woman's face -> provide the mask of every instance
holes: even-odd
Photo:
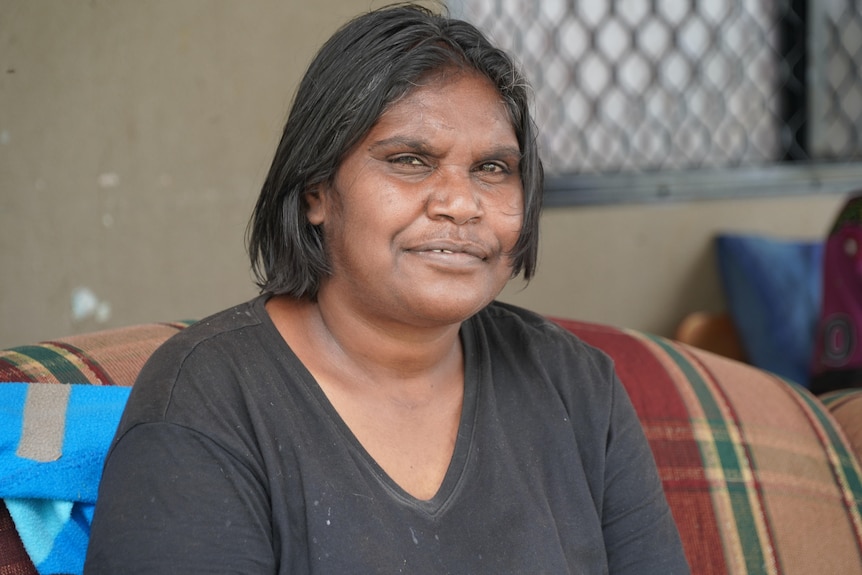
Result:
[[[323,279],[318,297],[320,304],[333,303],[372,320],[424,326],[453,324],[462,321],[493,301],[513,273],[509,254],[520,234],[523,211],[523,193],[519,170],[520,150],[507,109],[495,87],[485,78],[465,71],[434,76],[389,107],[365,137],[351,150],[339,168],[332,184],[308,192],[308,221],[323,227],[326,249],[333,274]]]

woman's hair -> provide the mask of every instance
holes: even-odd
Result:
[[[423,77],[453,67],[476,72],[492,81],[506,104],[521,151],[520,174],[524,197],[524,213],[520,235],[512,251],[513,278],[522,272],[528,281],[535,272],[538,248],[538,227],[542,201],[543,171],[537,148],[535,126],[529,112],[529,89],[525,79],[507,54],[492,45],[486,37],[471,24],[412,5],[397,5],[369,12],[347,23],[325,43],[309,67],[300,84],[268,174],[248,226],[248,249],[256,282],[263,293],[288,294],[298,298],[315,298],[322,278],[330,272],[321,228],[307,222],[305,193],[317,185],[331,182],[345,156],[369,131],[388,107],[416,87]]]

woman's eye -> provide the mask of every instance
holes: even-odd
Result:
[[[488,174],[499,173],[505,173],[509,170],[505,166],[495,162],[488,162],[480,165],[479,170],[484,173],[490,173]]]
[[[419,167],[425,165],[423,161],[418,157],[414,156],[406,155],[408,156],[399,156],[392,159],[391,162],[398,165],[410,166],[414,166]]]

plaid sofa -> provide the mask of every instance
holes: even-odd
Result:
[[[750,366],[650,334],[557,318],[559,324],[614,357],[619,375],[629,392],[653,450],[672,512],[679,528],[690,565],[694,574],[862,574],[862,474],[859,457],[862,452],[862,391],[841,391],[817,399],[802,388]],[[76,336],[0,351],[0,381],[131,386],[146,357],[163,341],[190,322],[142,325]],[[6,506],[0,500],[0,573],[10,575],[37,573]]]

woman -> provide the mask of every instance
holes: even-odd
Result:
[[[662,573],[688,572],[677,535],[640,425],[608,358],[535,314],[493,301],[510,277],[535,273],[542,177],[524,81],[509,59],[471,26],[409,5],[378,10],[353,20],[324,45],[301,84],[250,225],[249,248],[262,296],[191,326],[158,350],[140,375],[106,463],[88,556],[87,573]]]

